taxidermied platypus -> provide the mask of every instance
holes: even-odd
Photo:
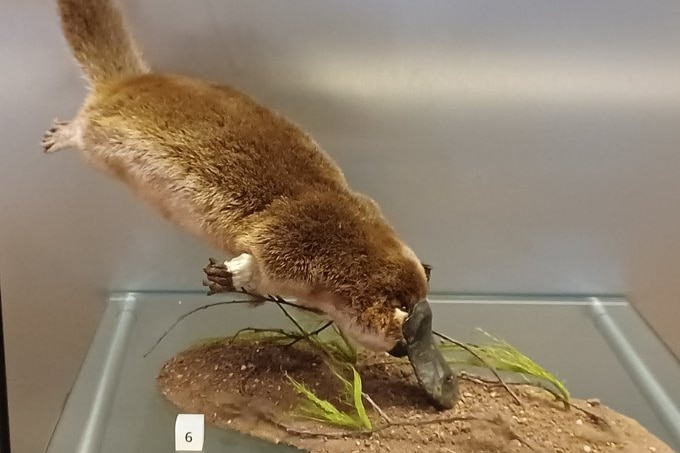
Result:
[[[427,300],[428,280],[424,266],[386,220],[375,200],[350,189],[341,170],[310,136],[291,122],[233,88],[193,78],[152,72],[141,56],[113,0],[58,0],[63,29],[67,40],[90,85],[89,95],[73,120],[55,123],[42,140],[46,153],[69,147],[78,148],[92,165],[126,184],[141,198],[153,205],[164,217],[232,257],[224,265],[234,286],[258,293],[292,297],[299,304],[324,314],[359,344],[371,350],[409,357],[420,383],[436,407],[452,408],[457,398],[456,380],[434,345],[431,330],[432,317]]]

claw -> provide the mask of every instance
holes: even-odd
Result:
[[[231,276],[231,273],[225,268],[218,268],[212,267],[214,268],[205,268],[204,271],[208,276],[212,276],[217,277],[226,278],[225,275]]]
[[[203,268],[206,278],[203,279],[202,284],[210,289],[207,295],[212,295],[217,293],[234,291],[232,276],[230,272],[224,263],[218,261],[217,259],[210,257],[209,260],[209,265]]]

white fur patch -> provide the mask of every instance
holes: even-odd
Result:
[[[408,313],[398,308],[395,308],[394,317],[394,318],[399,324],[399,325],[403,324],[403,323],[408,316]]]
[[[367,331],[353,323],[349,323],[343,330],[346,334],[366,349],[378,352],[385,352],[390,350],[395,346],[396,342],[392,341],[387,341],[387,339],[376,333],[371,331]]]
[[[254,260],[250,254],[244,253],[224,263],[230,273],[231,273],[233,285],[236,289],[244,288],[248,290],[253,290],[252,283]]]
[[[395,346],[396,342],[392,340],[388,340],[382,335],[376,332],[364,329],[346,318],[336,311],[334,316],[335,320],[344,332],[363,347],[367,349],[379,352],[389,351]],[[397,308],[394,312],[394,318],[400,327],[408,315],[407,313]]]

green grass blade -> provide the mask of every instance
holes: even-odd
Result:
[[[351,367],[353,374],[353,387],[354,405],[357,411],[357,414],[363,425],[363,427],[369,430],[372,429],[372,424],[368,416],[363,403],[362,384],[361,378],[357,370],[353,366]]]
[[[494,370],[514,373],[524,377],[526,382],[532,384],[525,377],[531,377],[546,382],[551,386],[539,385],[559,398],[569,402],[570,395],[564,384],[553,374],[543,368],[530,358],[506,341],[500,340],[479,329],[494,342],[481,346],[469,344],[465,345],[482,357]],[[469,365],[482,368],[486,365],[475,357],[469,354],[465,349],[453,344],[448,343],[439,345],[449,363]],[[458,357],[447,354],[447,352],[459,353]]]
[[[319,398],[310,390],[301,383],[288,376],[287,376],[296,391],[306,398],[305,403],[300,406],[298,410],[298,414],[308,419],[316,421],[354,429],[359,429],[363,427],[363,422],[339,409],[329,401]]]

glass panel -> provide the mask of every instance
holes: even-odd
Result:
[[[680,366],[625,300],[575,299],[536,300],[526,299],[472,299],[441,296],[431,298],[435,319],[434,329],[464,341],[480,340],[478,327],[509,342],[563,379],[574,397],[581,398],[597,397],[605,404],[636,419],[654,434],[677,449],[677,431],[673,432],[674,416],[680,403]],[[206,303],[235,298],[230,296],[208,298],[201,294],[156,293],[152,294],[122,294],[112,298],[53,437],[47,453],[73,453],[165,452],[174,450],[174,425],[177,412],[157,391],[155,378],[163,363],[178,352],[204,338],[228,335],[243,327],[279,327],[288,323],[273,303],[254,308],[245,305],[224,305],[199,311],[178,324],[148,356],[144,356],[164,332],[183,314]],[[207,426],[204,451],[293,452],[292,448],[271,445],[238,434]],[[627,344],[628,338],[636,339]]]

